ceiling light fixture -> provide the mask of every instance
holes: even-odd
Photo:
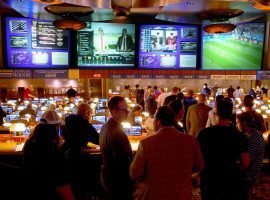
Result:
[[[61,4],[62,3],[61,0],[31,0],[34,2],[42,4],[50,4],[48,5],[57,4]]]
[[[268,12],[270,12],[270,2],[268,1],[267,0],[262,2],[263,3],[256,1],[252,1],[252,0],[250,1],[254,8],[256,8],[256,9]]]
[[[231,18],[233,18],[243,14],[244,12],[243,10],[237,9],[210,9],[212,10],[207,10],[197,13],[197,16],[202,20],[208,20],[214,22],[223,22],[227,21]]]
[[[78,18],[80,17],[87,16],[91,15],[94,11],[91,7],[82,6],[64,3],[63,4],[49,5],[44,8],[45,10],[46,11],[52,14],[62,17],[64,19],[57,20],[52,23],[58,28],[64,30],[72,30],[76,31],[82,29],[86,27],[86,23]]]
[[[219,24],[210,24],[203,27],[203,30],[208,33],[213,34],[221,33],[225,33],[233,31],[236,27],[236,25],[227,23],[223,23]]]
[[[210,10],[207,10],[199,12],[197,15],[201,20],[208,20],[214,24],[209,24],[204,26],[203,29],[205,32],[213,34],[220,33],[225,33],[230,32],[236,28],[236,25],[229,23],[229,19],[232,18],[242,15],[244,12],[243,10],[237,9],[214,9]]]
[[[82,29],[86,27],[86,23],[80,20],[76,19],[59,19],[61,20],[57,20],[53,22],[54,26],[58,28],[58,29],[65,30],[71,30],[76,31]]]

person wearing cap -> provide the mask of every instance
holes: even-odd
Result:
[[[63,132],[63,136],[65,140],[64,147],[64,151],[68,152],[67,156],[68,162],[68,167],[72,188],[74,192],[76,199],[85,199],[89,193],[94,187],[96,181],[93,166],[90,162],[90,159],[87,159],[87,154],[84,154],[83,150],[87,148],[87,143],[91,142],[99,146],[99,135],[95,129],[89,121],[92,113],[92,110],[89,104],[83,103],[78,106],[77,114],[70,115],[65,118],[65,131]]]
[[[68,180],[66,172],[66,167],[64,164],[64,157],[60,150],[60,138],[58,132],[58,126],[60,122],[60,119],[55,111],[50,110],[45,112],[42,116],[39,124],[35,128],[33,132],[28,139],[25,144],[23,149],[24,167],[26,173],[27,183],[29,187],[27,199],[34,200],[38,199],[41,200],[55,200],[59,199],[66,200],[73,200],[75,199],[70,186]]]

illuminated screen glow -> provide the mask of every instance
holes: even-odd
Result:
[[[53,25],[51,21],[43,21],[24,18],[11,18],[7,17],[6,20],[6,34],[7,56],[7,63],[8,67],[17,68],[58,68],[60,67],[67,68],[69,64],[69,32],[58,29]]]
[[[139,59],[139,68],[155,68],[159,69],[168,68],[176,69],[185,68],[196,68],[197,60],[197,50],[198,30],[196,26],[172,25],[142,25],[140,28],[140,36]]]
[[[242,24],[238,24],[236,29],[232,32],[220,34],[209,34],[203,31],[202,54],[202,69],[227,70],[260,70],[262,65],[263,50],[264,46],[265,23],[244,23]]]
[[[135,25],[133,24],[102,23],[96,22],[87,22],[87,27],[77,32],[77,63],[79,67],[134,67],[135,53]]]

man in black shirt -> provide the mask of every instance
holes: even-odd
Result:
[[[70,87],[67,91],[66,94],[69,99],[72,97],[75,97],[77,95],[77,91],[76,90],[72,88],[72,86],[70,86]]]
[[[197,138],[201,148],[205,163],[205,167],[201,175],[201,182],[202,200],[214,200],[218,199],[223,200],[235,200],[239,199],[240,183],[240,167],[237,163],[238,159],[240,162],[241,168],[246,169],[249,163],[248,154],[247,139],[244,134],[242,134],[234,127],[230,121],[233,107],[232,103],[226,100],[221,100],[217,106],[217,112],[219,119],[218,124],[200,131]]]
[[[65,118],[65,123],[66,131],[64,131],[63,135],[65,139],[65,147],[63,148],[68,158],[68,168],[71,181],[72,188],[77,199],[85,199],[88,193],[92,189],[95,184],[95,174],[90,172],[95,172],[94,166],[90,164],[90,159],[87,155],[83,150],[87,148],[87,143],[91,142],[98,145],[99,143],[99,135],[93,126],[89,123],[89,119],[92,113],[92,110],[88,104],[83,103],[78,106],[78,111],[77,115],[70,115]]]

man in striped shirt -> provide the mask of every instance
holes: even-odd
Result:
[[[264,151],[264,140],[261,132],[258,131],[257,128],[254,117],[249,112],[245,112],[240,114],[237,116],[237,123],[238,129],[246,134],[248,138],[248,150],[250,163],[247,170],[244,175],[243,179],[242,188],[243,190],[241,194],[243,195],[243,200],[248,200],[249,192],[252,187],[258,178],[260,174],[262,167],[263,163]]]

